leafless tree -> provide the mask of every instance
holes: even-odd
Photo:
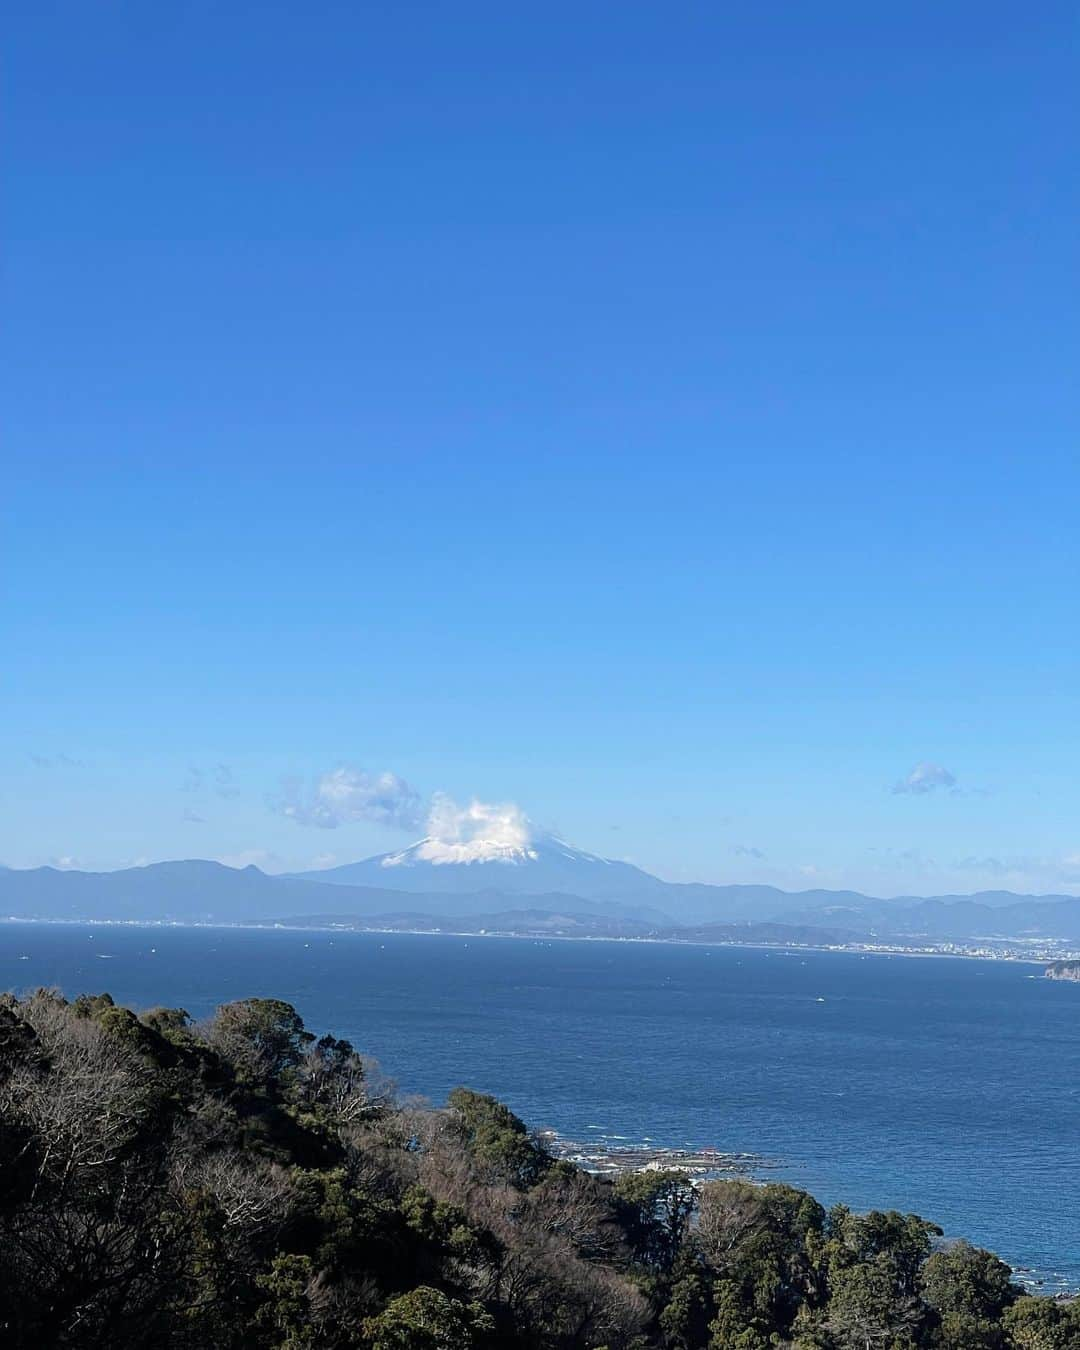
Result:
[[[172,1170],[171,1184],[178,1193],[204,1192],[212,1196],[220,1208],[226,1227],[242,1228],[251,1235],[278,1231],[285,1221],[295,1197],[286,1169],[235,1149],[178,1158]]]
[[[18,1066],[0,1087],[0,1112],[13,1123],[25,1127],[36,1148],[38,1176],[34,1191],[47,1182],[54,1188],[54,1203],[60,1203],[75,1183],[84,1192],[109,1186],[108,1168],[117,1162],[137,1133],[147,1113],[152,1079],[147,1067],[127,1045],[105,1033],[94,1020],[74,1016],[61,1002],[47,996],[36,996],[25,1005],[25,1018],[35,1031],[48,1060],[47,1069],[30,1063]]]
[[[697,1236],[704,1256],[714,1270],[723,1273],[735,1263],[744,1245],[762,1223],[761,1191],[750,1183],[739,1180],[724,1180],[703,1184],[698,1191],[698,1213]]]

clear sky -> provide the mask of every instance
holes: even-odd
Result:
[[[1078,12],[1073,2],[729,3],[26,3],[8,9],[3,102],[4,633],[0,860],[105,867],[195,855],[284,867],[351,859],[407,843],[431,796],[516,805],[535,826],[673,878],[860,887],[881,894],[979,889],[1080,890],[1080,419],[1077,394]]]

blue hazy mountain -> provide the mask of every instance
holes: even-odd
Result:
[[[20,918],[209,921],[231,921],[265,912],[270,918],[290,907],[303,907],[307,898],[307,883],[280,882],[253,866],[237,869],[206,860],[181,860],[105,872],[87,872],[46,867],[0,873],[0,915]]]
[[[967,896],[881,898],[819,889],[794,893],[767,886],[669,883],[623,861],[607,860],[551,839],[499,850],[496,856],[449,858],[421,841],[395,854],[385,854],[332,870],[293,876],[269,876],[253,866],[237,869],[205,860],[182,860],[108,872],[51,869],[0,869],[0,918],[151,920],[227,923],[329,914],[363,917],[407,913],[440,917],[468,917],[528,911],[642,923],[655,930],[684,926],[768,922],[885,937],[948,940],[1036,937],[1080,941],[1080,898],[1069,896],[1022,896],[999,891]]]
[[[859,933],[963,940],[975,937],[1080,936],[1080,900],[1069,896],[1022,896],[1001,890],[968,896],[877,898],[851,891],[809,890],[792,894],[767,885],[717,885],[667,882],[631,864],[592,855],[552,836],[482,848],[475,855],[460,857],[441,841],[425,838],[400,851],[382,854],[329,870],[300,874],[302,879],[324,885],[373,887],[410,894],[475,894],[482,890],[530,899],[546,893],[618,903],[622,917],[665,914],[677,925],[775,921],[794,926],[822,926]]]
[[[256,867],[232,868],[207,860],[180,860],[108,872],[87,872],[49,867],[0,870],[0,918],[65,920],[92,919],[127,921],[233,922],[339,911],[358,916],[375,916],[402,911],[402,891],[386,887],[340,885],[332,887],[310,880],[268,875]],[[475,888],[469,891],[411,892],[408,910],[436,916],[466,916],[528,906],[585,916],[640,920],[652,925],[671,922],[664,912],[635,904],[548,891],[527,897],[505,894],[487,883],[493,879],[478,872]]]

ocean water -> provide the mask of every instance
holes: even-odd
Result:
[[[223,1001],[257,994],[294,1002],[311,1029],[345,1036],[377,1059],[403,1090],[440,1102],[457,1083],[495,1093],[530,1123],[579,1139],[606,1137],[761,1154],[776,1162],[766,1173],[808,1188],[824,1202],[912,1211],[997,1252],[1051,1292],[1080,1283],[1080,985],[1044,980],[1037,966],[1013,963],[651,944],[211,929],[7,924],[0,927],[0,989],[56,985],[69,995],[106,990],[130,1006],[180,1005],[198,1018]]]

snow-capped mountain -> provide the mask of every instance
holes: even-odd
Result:
[[[301,874],[305,880],[342,885],[362,885],[409,892],[442,893],[465,893],[495,890],[505,894],[537,894],[557,892],[592,899],[613,899],[636,902],[658,899],[667,889],[665,883],[632,865],[586,853],[553,836],[470,839],[456,842],[430,835],[401,850],[326,870]]]

